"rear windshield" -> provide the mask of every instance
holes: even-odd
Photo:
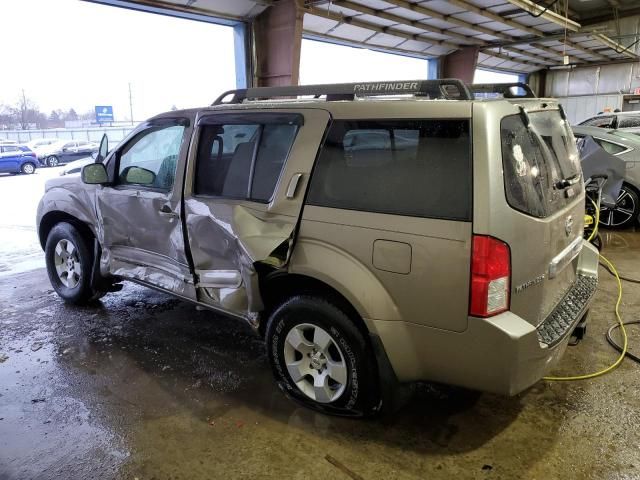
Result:
[[[308,204],[328,207],[408,216],[460,220],[471,220],[471,149],[469,120],[437,120],[337,120],[332,123],[314,171],[308,197]]]
[[[527,214],[540,218],[547,217],[564,208],[582,188],[581,170],[574,138],[566,122],[562,119],[558,110],[534,112],[529,114],[531,125],[527,128],[521,115],[513,115],[503,118],[501,122],[501,135],[506,197],[510,207]],[[579,180],[569,188],[561,185],[563,179],[572,180]]]

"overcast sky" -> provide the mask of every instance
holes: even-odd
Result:
[[[236,88],[232,28],[72,0],[0,0],[0,38],[2,49],[2,72],[0,76],[0,104],[16,104],[22,90],[46,113],[58,108],[66,110],[72,107],[79,113],[93,110],[94,105],[113,105],[116,120],[129,119],[129,82],[132,86],[134,119],[141,120],[175,106],[182,108],[209,104],[224,90]],[[427,63],[423,60],[304,40],[301,55],[300,82],[305,84],[356,81],[427,78]],[[497,81],[498,77],[492,74],[487,81]]]

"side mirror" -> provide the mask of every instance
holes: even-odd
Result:
[[[96,159],[95,159],[97,163],[101,163],[106,157],[108,153],[108,138],[106,134],[103,134],[103,136],[101,140],[100,145]]]
[[[87,184],[106,184],[109,180],[107,171],[105,167],[102,163],[91,163],[83,167],[81,171],[81,177],[83,182]]]
[[[153,184],[156,176],[154,172],[144,168],[132,166],[125,169],[123,176],[126,183],[133,184],[148,186]]]

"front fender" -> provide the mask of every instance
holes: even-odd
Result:
[[[94,199],[95,187],[82,185],[83,189],[74,180],[60,185],[50,187],[48,183],[47,189],[40,201],[37,209],[36,224],[41,245],[44,246],[48,232],[58,218],[62,219],[71,217],[86,224],[94,236],[100,240],[97,217],[95,212]]]
[[[402,320],[397,307],[386,289],[367,267],[354,257],[339,248],[319,241],[307,239],[299,239],[296,243],[289,265],[289,272],[304,275],[322,281],[342,294],[353,306],[358,312],[362,318],[381,320]]]

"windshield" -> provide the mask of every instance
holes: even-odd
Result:
[[[522,115],[513,115],[502,118],[501,131],[505,189],[507,200],[511,207],[524,213],[541,218],[549,216],[565,207],[583,188],[580,180],[581,170],[574,137],[566,122],[562,118],[558,110],[534,112],[529,114],[530,128],[525,127]],[[573,185],[567,185],[565,181],[570,181]]]

